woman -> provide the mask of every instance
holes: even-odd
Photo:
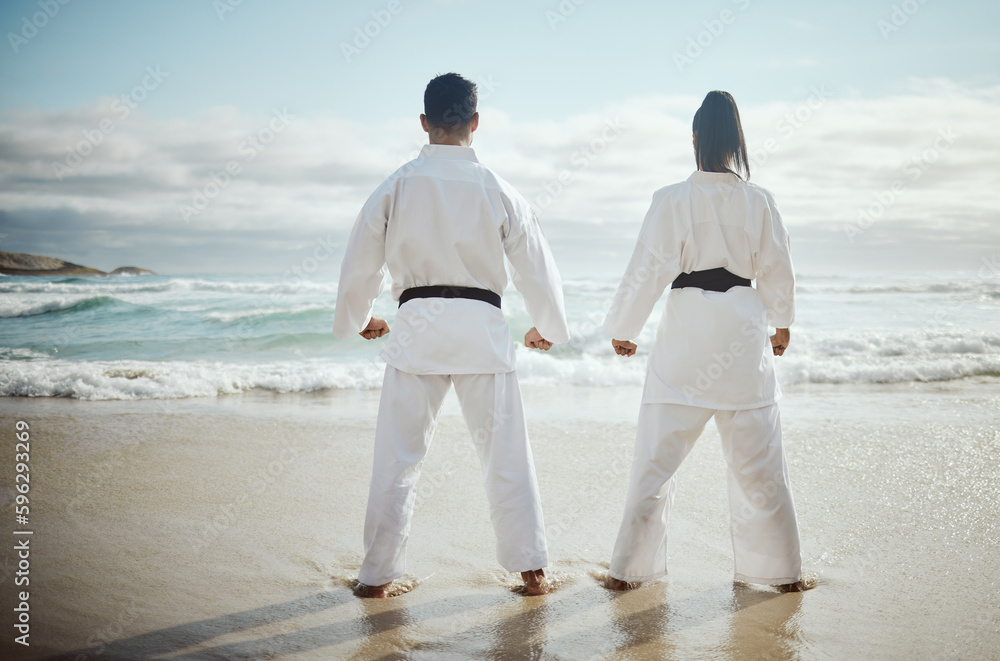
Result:
[[[770,192],[749,183],[749,163],[737,106],[731,94],[715,90],[707,95],[693,120],[694,149],[698,170],[686,180],[655,192],[634,252],[604,326],[618,355],[634,356],[638,337],[655,303],[667,287],[671,288],[649,359],[625,511],[609,570],[611,589],[624,590],[666,574],[666,530],[675,487],[675,473],[711,417],[715,416],[728,466],[735,580],[773,585],[784,591],[803,591],[798,530],[782,445],[773,357],[782,355],[789,344],[789,329],[794,317],[794,278],[787,234]],[[766,334],[769,324],[777,329],[773,337]]]

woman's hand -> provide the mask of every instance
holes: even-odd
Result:
[[[638,346],[634,343],[629,341],[623,341],[615,339],[612,339],[612,345],[618,355],[629,357],[635,354]]]
[[[779,328],[774,335],[770,337],[773,352],[775,356],[782,356],[789,344],[790,340],[790,332],[788,328]]]
[[[365,329],[359,333],[364,339],[369,340],[379,338],[389,333],[390,329],[388,323],[383,319],[373,315]]]

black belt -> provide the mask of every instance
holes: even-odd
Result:
[[[713,269],[683,273],[673,281],[671,288],[676,289],[688,287],[695,287],[708,291],[725,292],[734,287],[739,286],[752,287],[751,280],[740,277],[721,267]]]
[[[473,287],[455,286],[421,286],[407,289],[403,291],[399,299],[399,306],[408,301],[415,298],[458,298],[483,301],[489,303],[497,308],[501,308],[501,296],[492,291]]]

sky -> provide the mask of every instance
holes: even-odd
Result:
[[[1000,254],[1000,44],[1000,4],[989,2],[926,0],[813,3],[753,0],[715,0],[710,2],[397,0],[348,2],[235,0],[116,1],[4,0],[0,19],[0,250],[53,256],[102,269],[134,264],[163,273],[279,273],[321,254],[315,277],[336,277],[343,245],[361,204],[384,177],[416,155],[426,138],[418,123],[424,85],[435,75],[454,70],[479,83],[481,123],[473,144],[480,160],[514,184],[534,205],[558,260],[570,277],[621,272],[654,190],[685,178],[694,170],[690,130],[692,115],[708,90],[727,89],[738,102],[751,155],[752,181],[773,191],[791,236],[799,272],[887,269],[946,269],[974,271]]]

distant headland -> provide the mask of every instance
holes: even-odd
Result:
[[[36,276],[56,275],[75,276],[96,276],[153,274],[154,272],[150,270],[132,266],[124,266],[108,272],[72,263],[56,258],[19,253],[0,252],[0,273],[7,275]]]

